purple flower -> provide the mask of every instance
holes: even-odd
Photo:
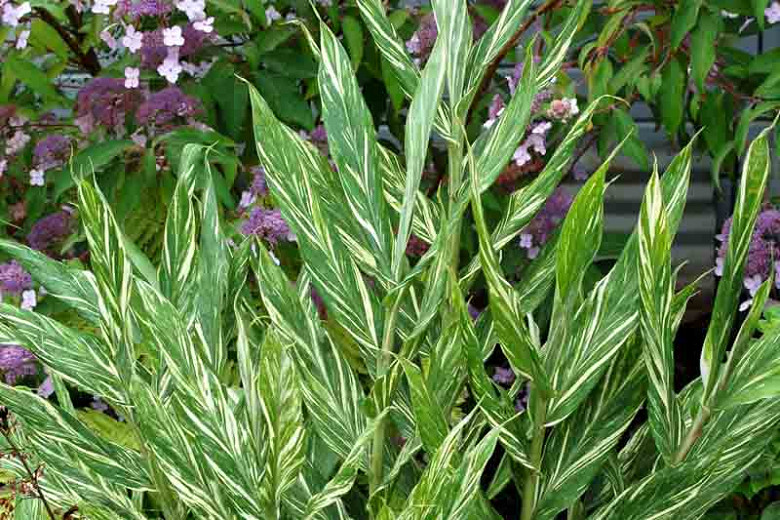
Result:
[[[34,355],[22,347],[17,345],[2,344],[0,347],[0,370],[3,374],[6,384],[14,385],[19,378],[35,375],[37,371],[36,359]]]
[[[282,217],[279,209],[268,209],[260,207],[255,207],[251,212],[249,216],[241,225],[241,232],[245,235],[254,235],[265,240],[274,247],[280,240],[292,240],[294,237],[288,225]]]
[[[499,94],[496,94],[490,104],[488,111],[488,119],[483,125],[484,128],[488,128],[492,127],[503,112],[505,108],[505,104],[503,100]]]
[[[769,7],[765,9],[765,15],[767,20],[770,24],[774,24],[780,22],[780,2],[775,0]]]
[[[155,30],[143,34],[143,46],[141,50],[141,66],[147,69],[157,69],[168,56],[168,48],[165,44],[164,34],[162,27]],[[204,44],[211,36],[194,28],[193,24],[184,25],[181,35],[183,38],[184,42],[179,48],[179,58],[185,58],[195,54],[200,51]]]
[[[190,122],[194,117],[202,112],[199,100],[185,94],[177,87],[172,86],[153,94],[137,109],[136,118],[139,124],[166,130],[173,128],[178,124]]]
[[[320,124],[315,127],[311,132],[309,136],[312,142],[319,143],[327,143],[327,133],[325,129],[324,125]]]
[[[758,216],[749,247],[747,260],[744,272],[745,281],[751,280],[753,285],[756,280],[764,280],[770,275],[770,270],[774,268],[773,259],[780,258],[780,211],[770,208],[762,211]],[[725,258],[728,249],[732,219],[730,218],[725,221],[720,234],[715,237],[722,243],[717,251],[716,274],[721,276]]]
[[[49,251],[63,239],[71,234],[73,226],[73,216],[70,211],[63,210],[44,217],[35,223],[27,237],[28,245],[33,249],[40,251]]]
[[[37,389],[37,392],[39,396],[45,399],[49,398],[55,391],[53,384],[53,380],[52,380],[51,376],[47,376],[46,378]]]
[[[406,44],[407,50],[414,56],[422,60],[426,60],[430,54],[432,50],[438,34],[438,31],[435,18],[433,14],[428,14],[423,17],[417,30]]]
[[[76,106],[77,123],[83,131],[88,132],[96,126],[102,126],[109,129],[123,129],[127,113],[131,112],[138,101],[139,97],[136,90],[129,90],[124,87],[124,78],[112,78],[100,77],[92,80],[80,90],[77,97]]]
[[[127,14],[132,18],[136,20],[144,16],[159,17],[168,14],[173,8],[167,0],[121,0],[117,6],[117,14],[121,16]]]
[[[494,374],[492,378],[494,382],[505,386],[509,386],[513,384],[515,380],[515,375],[511,368],[507,368],[499,367],[495,367]]]
[[[406,249],[406,253],[411,256],[416,257],[420,257],[424,255],[430,247],[429,244],[422,240],[418,237],[416,235],[412,234],[409,239]]]
[[[553,193],[547,200],[544,206],[528,225],[524,228],[520,236],[520,246],[528,251],[529,258],[533,258],[538,254],[540,246],[546,243],[552,233],[565,217],[572,202],[572,197],[567,191],[559,187]]]
[[[0,264],[0,292],[9,294],[18,295],[31,288],[33,283],[31,276],[14,259],[11,262]]]
[[[521,389],[516,400],[515,405],[515,409],[518,413],[523,412],[526,408],[528,403],[529,393],[529,386],[527,382]]]
[[[46,170],[60,166],[67,160],[71,152],[70,143],[70,139],[65,136],[57,134],[51,134],[38,142],[34,149],[34,163],[37,168],[42,170]]]
[[[268,189],[265,174],[265,169],[261,166],[255,166],[250,169],[250,172],[254,174],[253,179],[250,189],[251,195],[260,196],[264,196],[268,194]]]
[[[479,317],[481,313],[481,311],[470,303],[469,303],[467,307],[468,312],[472,320],[476,321]]]

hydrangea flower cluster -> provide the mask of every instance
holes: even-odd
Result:
[[[25,291],[31,289],[33,284],[32,278],[16,260],[11,262],[0,264],[0,290],[1,294],[20,295]]]
[[[769,276],[774,269],[775,275],[775,286],[780,289],[780,211],[771,207],[766,207],[758,216],[749,247],[747,261],[745,267],[743,285],[752,298],[756,293],[761,285]],[[715,237],[720,243],[717,252],[716,262],[714,271],[716,276],[722,276],[726,254],[728,249],[730,230],[732,223],[732,218],[728,218],[724,223],[720,234]],[[746,309],[752,303],[752,299],[742,303],[741,310]]]
[[[251,211],[248,217],[241,225],[241,232],[245,235],[254,235],[268,242],[272,247],[277,245],[281,241],[292,241],[296,238],[283,218],[279,209],[271,209],[260,207],[255,207]]]
[[[65,207],[60,211],[49,215],[36,222],[27,236],[28,245],[33,249],[48,253],[52,256],[58,256],[55,248],[67,237],[72,233],[75,222],[73,213],[71,208]]]
[[[538,256],[541,246],[547,242],[553,232],[565,217],[572,203],[573,198],[564,188],[558,187],[530,223],[524,228],[519,237],[519,244],[521,248],[526,250],[528,258],[532,259]]]
[[[766,8],[764,13],[766,17],[768,23],[773,24],[780,22],[780,1],[775,0]]]
[[[19,379],[30,376],[36,375],[38,370],[35,356],[31,353],[22,347],[17,345],[0,344],[0,371],[6,384],[12,385],[16,384]]]
[[[178,87],[172,86],[152,94],[139,107],[136,114],[138,124],[145,126],[152,130],[158,130],[167,131],[182,124],[192,124],[196,116],[202,113],[202,109],[199,100],[183,93]]]

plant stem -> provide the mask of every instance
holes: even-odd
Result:
[[[673,460],[673,464],[676,465],[680,464],[684,459],[700,437],[702,433],[704,425],[712,413],[710,411],[706,406],[702,406],[690,429],[687,434]]]
[[[538,412],[538,417],[535,418],[530,457],[530,461],[534,468],[528,471],[524,484],[522,499],[522,505],[521,520],[532,520],[535,507],[536,494],[539,480],[539,476],[543,446],[545,437],[546,401],[535,388],[533,384],[531,384],[530,392],[533,403],[528,403],[532,406],[528,410],[533,410]]]
[[[395,322],[399,310],[403,295],[403,290],[401,290],[390,308],[386,317],[382,345],[382,349],[378,358],[376,371],[377,379],[386,375],[390,360],[390,356],[393,346]],[[380,418],[373,435],[371,454],[370,482],[370,495],[373,495],[382,482],[384,445],[385,437],[385,420]],[[384,409],[384,403],[375,402],[377,415],[381,414]]]
[[[2,433],[6,441],[13,452],[22,464],[28,475],[29,479],[44,507],[50,520],[57,520],[41,488],[35,475],[32,471],[23,455],[18,449],[10,436],[9,432],[2,428]]]

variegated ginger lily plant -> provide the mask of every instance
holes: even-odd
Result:
[[[702,356],[702,377],[676,393],[673,380],[673,339],[694,286],[676,292],[669,251],[684,209],[692,157],[689,144],[661,175],[651,174],[636,229],[615,265],[591,290],[584,290],[583,274],[600,248],[609,158],[581,189],[557,237],[547,244],[515,287],[501,274],[500,250],[521,231],[560,182],[579,137],[584,133],[599,101],[585,109],[536,180],[513,194],[502,219],[490,230],[479,199],[508,162],[527,125],[534,94],[553,79],[588,3],[580,0],[540,66],[527,54],[523,77],[501,120],[472,143],[466,138],[462,123],[487,67],[521,22],[531,1],[511,0],[491,29],[473,45],[465,1],[439,0],[433,3],[440,35],[427,66],[420,72],[406,55],[378,0],[358,0],[376,44],[410,98],[403,158],[381,146],[344,48],[325,25],[320,27],[319,80],[325,123],[336,168],[276,117],[261,96],[250,87],[258,152],[274,196],[298,240],[304,264],[294,284],[259,243],[246,242],[231,250],[224,237],[206,148],[187,146],[166,227],[163,260],[156,273],[137,260],[98,188],[88,180],[79,180],[80,210],[91,252],[91,271],[76,270],[10,241],[0,243],[55,296],[91,322],[93,331],[76,331],[44,316],[5,305],[0,308],[0,337],[27,346],[44,363],[56,383],[57,407],[23,389],[0,385],[0,401],[14,413],[5,442],[24,447],[41,470],[30,497],[17,497],[17,518],[52,518],[64,512],[92,520],[141,519],[499,519],[491,500],[503,492],[517,495],[516,519],[552,520],[565,510],[571,519],[618,520],[695,519],[739,483],[744,471],[761,455],[780,421],[780,327],[756,339],[756,325],[772,281],[764,283],[733,342],[731,336],[749,240],[770,171],[766,131],[751,144],[742,177],[726,262]],[[71,401],[68,386],[102,397],[125,419],[129,432],[120,440],[107,438],[85,423]],[[449,158],[447,191],[434,201],[417,190],[432,130],[445,139]],[[493,385],[483,363],[498,343],[519,379],[507,393]],[[466,310],[466,294],[481,272],[489,293],[489,309],[474,323]],[[479,235],[479,256],[460,266],[458,240],[467,221]],[[413,267],[403,254],[412,231],[432,246]],[[554,301],[550,328],[541,331],[533,313],[550,292]],[[450,412],[465,389],[476,403],[465,418],[456,421]],[[526,381],[531,388],[528,412],[517,413],[511,403]],[[309,297],[312,285],[324,299],[330,320],[321,321]],[[23,458],[2,458],[4,469],[25,478]],[[629,429],[644,405],[649,413],[646,423]]]

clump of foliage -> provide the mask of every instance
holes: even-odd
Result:
[[[583,109],[535,178],[511,194],[500,218],[489,218],[482,201],[525,137],[537,93],[550,85],[587,10],[583,0],[571,11],[539,64],[529,43],[517,85],[501,116],[475,139],[465,129],[469,109],[492,62],[517,29],[529,7],[527,2],[509,3],[498,20],[475,42],[465,1],[443,0],[433,3],[439,34],[422,71],[411,61],[378,0],[361,0],[358,5],[378,49],[411,102],[406,121],[403,158],[380,143],[349,57],[332,30],[321,24],[318,44],[312,39],[331,164],[311,143],[281,121],[263,95],[249,85],[257,152],[268,188],[289,231],[273,216],[277,235],[296,239],[302,265],[285,265],[255,236],[233,244],[220,207],[220,178],[210,159],[221,150],[190,143],[182,148],[163,235],[159,266],[155,269],[123,231],[107,197],[92,178],[77,177],[78,210],[90,252],[90,270],[82,270],[9,240],[0,247],[87,324],[77,329],[15,305],[0,305],[0,341],[27,347],[50,372],[56,404],[22,388],[0,384],[2,414],[2,468],[20,485],[14,499],[23,518],[147,519],[152,518],[330,519],[497,518],[496,497],[511,496],[519,519],[552,519],[564,511],[573,519],[697,519],[741,482],[745,472],[766,453],[780,419],[777,391],[779,328],[756,329],[773,279],[764,282],[733,341],[731,337],[750,242],[770,173],[768,129],[748,149],[712,320],[702,349],[701,377],[677,393],[674,386],[672,341],[694,286],[677,291],[669,252],[685,206],[694,144],[685,147],[662,176],[655,170],[648,183],[638,224],[612,268],[592,286],[583,280],[602,243],[607,170],[617,148],[578,192],[561,226],[530,260],[518,285],[510,285],[502,270],[501,250],[519,236],[556,190],[603,97]],[[447,178],[430,198],[419,189],[433,132],[445,142]],[[513,380],[508,389],[493,383],[484,362],[498,347],[509,363]],[[475,320],[469,312],[467,294],[478,283],[484,283],[489,305]],[[76,390],[99,398],[109,414],[87,414],[78,406]],[[478,253],[462,259],[461,237],[474,232]],[[413,264],[406,255],[411,235],[427,245]],[[552,308],[545,323],[540,320],[541,303],[552,294]],[[518,411],[515,401],[528,390],[528,406]]]

